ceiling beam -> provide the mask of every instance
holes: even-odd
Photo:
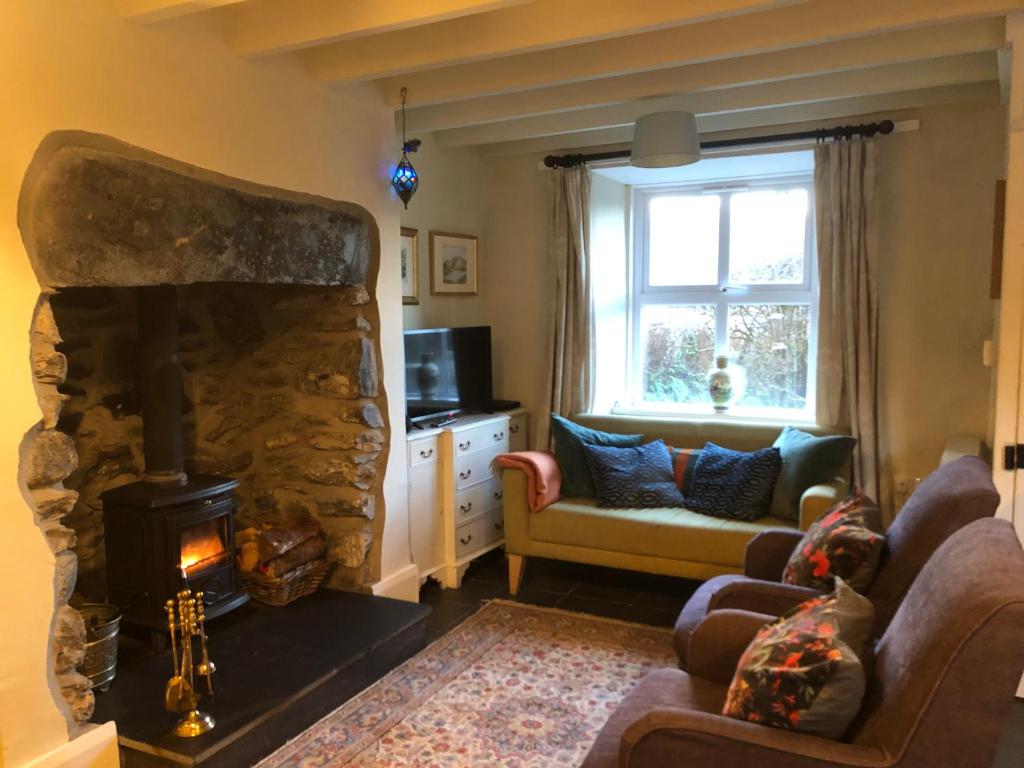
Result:
[[[428,104],[457,100],[729,58],[911,28],[1001,15],[1024,6],[1024,0],[820,0],[808,5],[780,9],[694,25],[479,62],[469,66],[453,66],[381,80],[377,83],[385,98],[394,106],[401,86],[408,86],[411,104]]]
[[[152,23],[171,19],[190,14],[247,2],[247,0],[115,0],[115,8],[121,17],[143,23]]]
[[[621,104],[497,122],[442,131],[435,133],[438,144],[445,146],[476,145],[517,140],[632,124],[640,115],[665,110],[686,110],[701,116],[769,107],[825,101],[879,93],[913,90],[947,85],[995,81],[998,76],[994,52],[949,57],[923,62],[889,65],[726,89],[637,101]]]
[[[693,23],[808,1],[802,0],[652,0],[630,3],[619,0],[542,0],[538,2],[420,27],[337,43],[304,51],[302,55],[310,71],[321,80],[327,81],[372,79],[458,63],[463,63]]]
[[[945,86],[933,88],[840,99],[831,101],[743,111],[698,117],[698,125],[703,138],[724,138],[722,132],[749,132],[770,127],[785,126],[786,130],[802,130],[801,124],[816,123],[827,120],[843,120],[849,122],[863,122],[862,117],[874,115],[887,116],[896,111],[952,104],[999,105],[998,83],[992,82]],[[482,156],[497,156],[554,153],[583,150],[622,148],[632,140],[633,126],[629,125],[511,142],[486,145],[478,148]]]
[[[425,25],[524,4],[529,0],[435,0],[427,4],[419,0],[389,0],[385,2],[367,2],[363,0],[307,0],[303,4],[283,3],[278,0],[261,0],[241,6],[225,16],[224,23],[226,39],[236,53],[245,56],[259,56],[297,50],[303,48]]]
[[[725,60],[691,65],[457,102],[413,108],[407,111],[408,130],[412,132],[432,131],[679,93],[689,93],[804,76],[998,49],[1004,39],[1003,19],[992,18],[937,27],[907,30]]]

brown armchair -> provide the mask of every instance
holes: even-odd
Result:
[[[999,500],[988,466],[976,457],[963,457],[940,467],[927,477],[911,496],[886,533],[886,543],[878,573],[866,594],[876,607],[874,636],[881,636],[905,595],[931,554],[953,533],[977,519],[994,516]],[[703,583],[683,608],[675,625],[674,644],[682,669],[687,669],[690,638],[697,625],[711,611],[730,608],[779,616],[802,601],[819,594],[818,590],[781,583],[782,574],[789,557],[803,536],[801,532],[788,529],[771,529],[756,536],[746,548],[744,574],[718,576]]]
[[[1002,520],[977,520],[949,538],[922,569],[878,643],[862,711],[841,742],[727,718],[720,714],[739,655],[768,616],[726,609],[707,615],[694,632],[690,649],[690,673],[666,668],[646,676],[610,717],[583,764],[584,768],[663,768],[674,765],[725,768],[819,768],[843,766],[921,768],[950,765],[959,768],[989,768],[1024,664],[1024,553],[1011,524]]]

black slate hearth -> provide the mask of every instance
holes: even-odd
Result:
[[[426,616],[431,612],[426,606],[360,594],[324,589],[281,609],[252,602],[208,625],[210,654],[218,667],[215,699],[204,701],[200,707],[218,720],[216,729],[195,739],[181,739],[170,734],[177,717],[163,709],[163,687],[172,670],[170,654],[154,655],[145,638],[121,637],[118,674],[108,693],[98,694],[93,722],[116,721],[124,768],[159,766],[202,766],[206,768],[240,768],[253,764],[424,647]]]

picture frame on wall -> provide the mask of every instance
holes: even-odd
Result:
[[[400,258],[403,304],[410,305],[419,305],[418,247],[418,230],[414,228],[402,227],[400,238]]]
[[[479,270],[478,237],[470,235],[431,231],[430,236],[430,274],[431,294],[436,295],[478,295]]]

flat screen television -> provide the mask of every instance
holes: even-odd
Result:
[[[404,333],[407,415],[413,423],[452,413],[487,409],[493,403],[490,326],[476,326],[472,327],[413,330]]]

